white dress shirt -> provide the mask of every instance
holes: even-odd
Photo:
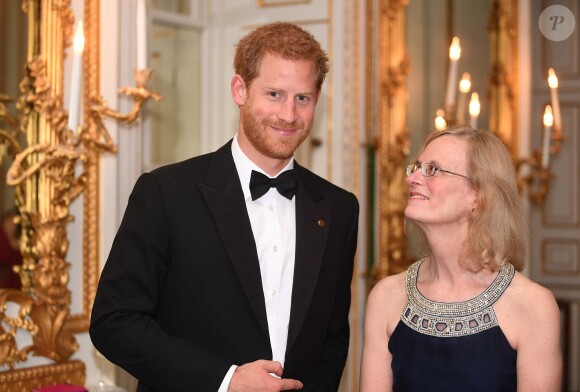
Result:
[[[240,179],[256,245],[258,256],[266,308],[269,335],[273,356],[272,360],[278,361],[284,366],[289,324],[295,258],[296,236],[295,197],[290,200],[279,194],[275,188],[271,188],[267,193],[257,200],[252,201],[249,185],[252,170],[268,175],[248,158],[242,151],[238,143],[237,133],[232,142],[232,153],[235,165]],[[218,392],[226,392],[236,366],[234,364],[226,374]],[[289,163],[279,174],[294,167],[293,158]]]

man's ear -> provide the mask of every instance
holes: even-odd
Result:
[[[231,90],[232,96],[236,104],[239,106],[245,105],[247,96],[247,92],[246,85],[244,81],[240,75],[236,74],[232,79],[231,84]]]

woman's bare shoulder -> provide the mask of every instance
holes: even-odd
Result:
[[[538,316],[545,315],[552,315],[557,312],[558,308],[554,295],[550,290],[535,282],[519,272],[516,272],[511,284],[506,291],[506,296],[509,301],[510,308],[515,311],[519,311],[523,315],[525,314]]]
[[[549,290],[520,273],[517,271],[509,286],[494,306],[500,326],[511,346],[518,351],[522,348],[522,344],[527,344],[538,340],[538,336],[553,336],[557,334],[559,318],[559,310],[553,293]]]
[[[405,284],[406,278],[406,272],[402,272],[395,275],[388,276],[382,279],[374,285],[369,295],[369,301],[371,300],[379,302],[390,302],[396,301],[402,298],[406,301],[406,288]]]
[[[548,289],[533,281],[521,273],[516,272],[511,283],[495,305],[494,305],[501,325],[509,339],[514,339],[520,334],[520,330],[530,330],[530,325],[540,326],[559,318],[559,309],[553,293]]]
[[[522,390],[531,390],[554,391],[559,390],[562,364],[562,358],[560,344],[560,312],[554,294],[549,290],[520,273],[516,273],[512,281],[498,302],[503,301],[500,320],[500,325],[510,344],[518,353],[517,358],[518,388],[521,384]]]
[[[379,325],[381,329],[386,328],[388,336],[393,331],[407,302],[407,297],[405,285],[405,272],[389,276],[377,282],[370,292],[367,302],[366,318],[367,322]]]

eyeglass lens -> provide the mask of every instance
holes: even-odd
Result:
[[[429,177],[434,175],[438,168],[433,164],[429,163],[422,164],[414,163],[415,164],[408,165],[406,169],[406,175],[409,176],[417,170],[420,169],[423,176],[425,176]]]

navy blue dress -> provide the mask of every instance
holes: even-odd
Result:
[[[470,300],[457,303],[445,303],[430,301],[421,295],[416,285],[421,260],[412,265],[407,272],[407,292],[409,300],[398,324],[389,340],[389,349],[392,355],[393,391],[463,391],[476,392],[517,391],[516,351],[510,346],[497,321],[492,305],[503,293],[511,281],[515,272],[512,265],[508,264],[502,268],[493,283],[481,294]]]

